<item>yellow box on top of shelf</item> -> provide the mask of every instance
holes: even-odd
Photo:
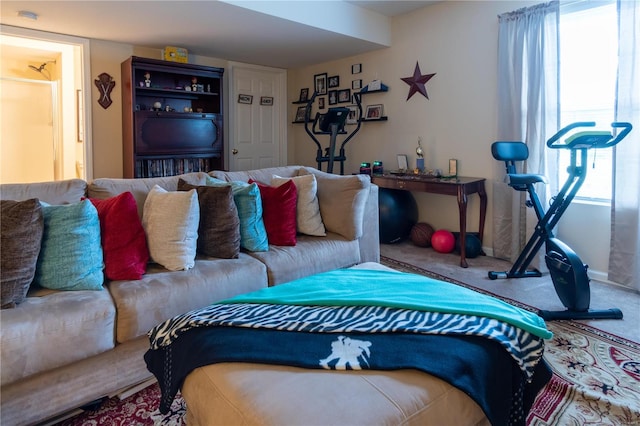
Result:
[[[188,51],[186,48],[182,48],[173,46],[166,46],[163,50],[163,60],[170,61],[182,63],[188,63]]]

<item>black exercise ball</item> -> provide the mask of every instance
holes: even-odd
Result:
[[[409,237],[412,227],[417,223],[418,217],[418,210],[416,202],[412,194],[408,191],[380,188],[379,191],[379,234],[381,243],[388,244],[400,242]]]
[[[465,258],[474,258],[480,255],[482,251],[482,245],[480,240],[475,234],[471,233],[466,233],[465,238],[466,242],[465,247]],[[455,248],[456,252],[460,254],[461,245],[460,232],[454,233],[456,239]]]

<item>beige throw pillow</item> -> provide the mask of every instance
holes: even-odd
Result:
[[[365,212],[365,208],[371,183],[367,175],[351,175],[345,176],[331,174],[311,168],[300,168],[299,176],[314,175],[317,181],[318,189],[318,200],[323,222],[327,231],[338,233],[349,240],[353,240],[361,237],[363,232],[363,223]]]
[[[185,192],[169,192],[157,185],[150,190],[144,204],[142,223],[146,234],[151,259],[157,263],[172,271],[191,269],[195,263],[200,213],[196,189]]]
[[[271,185],[277,187],[285,183],[290,180],[294,182],[297,192],[297,202],[296,209],[297,229],[298,233],[314,236],[326,236],[326,232],[320,211],[317,195],[317,182],[314,175],[310,175],[287,178],[273,175],[271,181]]]

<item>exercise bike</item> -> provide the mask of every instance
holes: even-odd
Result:
[[[615,137],[613,132],[591,130],[576,132],[571,132],[575,129],[593,127],[595,122],[576,122],[561,129],[547,141],[547,147],[553,149],[570,149],[570,165],[567,170],[568,178],[554,199],[546,213],[533,186],[537,183],[547,183],[546,177],[538,174],[516,173],[516,162],[527,160],[529,153],[526,144],[519,142],[493,142],[491,149],[492,155],[497,160],[505,162],[509,186],[518,191],[526,191],[530,197],[525,203],[527,207],[533,207],[538,219],[534,232],[510,270],[502,272],[490,271],[488,275],[490,279],[537,277],[542,275],[538,269],[529,269],[529,265],[544,243],[546,248],[545,261],[558,296],[567,310],[563,311],[552,311],[540,310],[537,314],[546,320],[571,319],[622,319],[623,315],[619,309],[589,310],[590,296],[589,278],[587,272],[588,267],[569,246],[553,236],[553,230],[563,214],[574,198],[586,178],[588,151],[593,148],[611,148],[625,138],[632,128],[631,123],[621,122],[613,122],[610,127],[622,129]],[[569,133],[573,133],[561,143],[560,138]]]

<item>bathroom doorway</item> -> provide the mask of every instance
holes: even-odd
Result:
[[[86,98],[90,95],[89,74],[89,40],[14,27],[2,26],[0,33],[0,111],[0,183],[22,183],[79,178],[90,180],[92,176],[91,136],[90,127],[91,119],[90,112],[85,106],[91,104]]]

